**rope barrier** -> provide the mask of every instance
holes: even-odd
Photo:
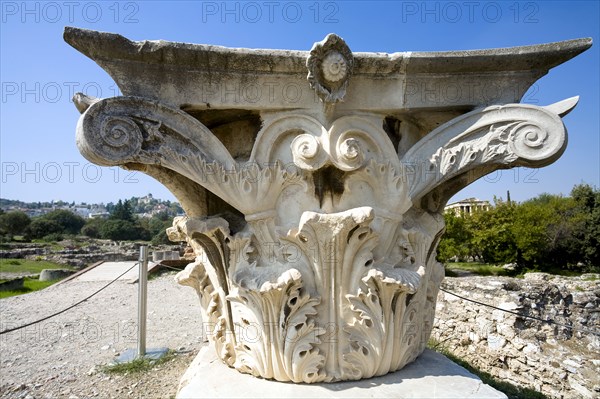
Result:
[[[91,298],[112,284],[120,278],[139,264],[138,262],[114,279],[87,297],[72,305],[62,310],[38,320],[16,327],[7,329],[0,332],[0,335],[19,330],[29,326],[37,324],[41,322],[49,319],[61,314],[77,306]]]
[[[587,329],[575,327],[557,322],[551,319],[544,319],[533,316],[525,315],[478,301],[460,295],[440,287],[440,290],[463,300],[504,312],[523,318],[535,320],[544,323],[555,325],[575,331],[587,333],[600,336],[600,331],[595,331]],[[19,330],[32,325],[36,324],[54,317],[63,313],[81,304],[99,293],[135,267],[139,265],[139,261],[113,280],[108,283],[104,286],[87,297],[72,305],[60,311],[35,321],[16,327],[4,330],[0,332],[0,335]],[[161,264],[160,266],[169,269],[181,271],[182,269]]]
[[[582,328],[578,328],[568,325],[557,322],[551,319],[542,319],[538,317],[525,315],[505,309],[500,308],[492,305],[477,301],[457,294],[442,288],[439,289],[444,292],[452,295],[469,302],[488,307],[501,311],[515,315],[522,318],[530,319],[538,321],[545,323],[552,324],[569,329],[576,331],[583,332],[595,335],[600,335],[600,331],[595,331]]]

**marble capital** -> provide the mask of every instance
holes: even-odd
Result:
[[[187,215],[175,219],[167,234],[173,241],[187,241],[197,257],[176,279],[197,291],[203,318],[218,356],[226,365],[256,377],[300,383],[316,383],[370,378],[401,369],[424,351],[432,328],[437,292],[445,271],[435,258],[437,245],[444,230],[443,207],[449,198],[464,187],[493,170],[523,166],[540,168],[557,160],[567,147],[567,132],[561,118],[577,106],[577,96],[542,107],[518,103],[529,86],[553,67],[588,49],[592,41],[585,39],[516,48],[442,53],[353,53],[341,37],[331,34],[307,51],[248,50],[155,41],[132,42],[118,35],[67,27],[64,40],[93,59],[115,79],[124,96],[96,100],[78,93],[74,101],[82,113],[77,126],[77,144],[84,157],[97,164],[142,171],[166,185],[180,201]],[[481,90],[488,84],[497,88],[492,97]],[[291,87],[298,93],[291,102]]]

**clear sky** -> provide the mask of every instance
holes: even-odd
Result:
[[[66,44],[61,37],[65,25],[119,33],[133,40],[156,39],[237,47],[309,50],[313,44],[333,32],[344,38],[354,52],[434,51],[478,49],[536,44],[591,36],[595,42],[591,49],[565,64],[558,66],[535,84],[521,102],[544,106],[575,95],[581,95],[579,106],[563,119],[569,131],[569,146],[560,160],[543,170],[521,169],[498,172],[480,180],[458,194],[453,199],[472,197],[491,200],[495,196],[506,198],[509,189],[512,199],[521,201],[544,192],[568,194],[574,185],[583,182],[600,187],[599,71],[600,67],[599,3],[595,1],[466,1],[444,2],[402,1],[265,1],[243,2],[204,1],[31,1],[1,1],[1,72],[1,197],[29,201],[63,200],[81,202],[109,202],[150,193],[158,198],[174,200],[173,196],[160,184],[140,173],[131,173],[115,168],[99,168],[85,160],[76,149],[74,134],[79,113],[71,101],[72,93],[80,91],[96,97],[110,97],[118,94],[115,84],[99,66]]]

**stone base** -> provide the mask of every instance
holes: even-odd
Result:
[[[182,378],[177,397],[194,399],[203,398],[306,398],[310,397],[323,398],[476,398],[508,398],[504,394],[483,383],[480,379],[444,356],[428,349],[414,362],[397,372],[365,380],[334,383],[304,384],[285,383],[257,378],[241,373],[227,366],[218,359],[212,348],[203,347]]]

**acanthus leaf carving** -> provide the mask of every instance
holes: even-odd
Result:
[[[243,305],[238,307],[240,323],[238,329],[240,338],[237,346],[238,360],[235,366],[241,371],[266,378],[272,378],[282,381],[304,382],[308,383],[323,381],[325,377],[322,368],[324,357],[316,346],[320,343],[318,336],[323,334],[323,330],[317,326],[313,316],[317,314],[315,307],[321,301],[312,297],[302,289],[302,279],[300,273],[293,268],[282,273],[273,283],[269,278],[257,280],[261,277],[266,276],[264,272],[254,272],[252,281],[254,285],[236,283],[236,288],[229,297],[231,301]]]
[[[193,248],[197,259],[178,275],[179,283],[193,287],[198,294],[205,322],[210,325],[210,336],[221,359],[240,371],[264,378],[305,383],[366,378],[397,370],[415,359],[424,350],[433,322],[436,296],[444,270],[435,260],[435,249],[444,225],[438,208],[425,208],[419,200],[468,172],[483,173],[498,167],[546,164],[560,155],[566,138],[560,116],[575,104],[571,100],[544,108],[514,104],[473,111],[438,128],[415,144],[400,161],[383,127],[381,116],[359,114],[342,116],[323,122],[307,115],[285,112],[266,115],[247,164],[238,164],[208,128],[184,112],[150,100],[126,97],[86,102],[78,130],[79,148],[91,161],[105,165],[146,166],[197,184],[218,196],[243,214],[246,222],[232,233],[226,220],[218,216],[176,218],[168,236],[185,241]],[[423,179],[407,170],[407,160],[422,162],[426,170]],[[335,80],[331,73],[325,78]]]
[[[436,296],[445,270],[435,259],[437,246],[444,229],[443,206],[453,193],[493,170],[519,166],[540,167],[555,161],[566,148],[566,131],[561,119],[578,103],[575,97],[544,107],[515,103],[531,83],[557,64],[589,48],[589,39],[497,51],[434,53],[354,54],[342,38],[331,33],[308,53],[259,51],[166,43],[134,43],[118,35],[66,28],[65,40],[92,58],[110,73],[126,96],[100,100],[78,93],[73,100],[80,113],[76,140],[81,153],[93,163],[141,171],[158,179],[178,197],[188,216],[175,219],[168,236],[192,246],[196,259],[177,275],[178,282],[195,288],[217,354],[227,365],[259,377],[305,383],[366,378],[397,370],[415,359],[425,348],[434,320]],[[445,92],[458,82],[473,82],[472,88],[498,82],[497,106],[480,89],[454,97],[423,95],[423,91]],[[291,102],[287,90],[305,78],[321,100],[315,102],[301,90]],[[258,95],[210,90],[220,83],[239,88],[250,82]],[[283,83],[283,97],[274,88]]]

